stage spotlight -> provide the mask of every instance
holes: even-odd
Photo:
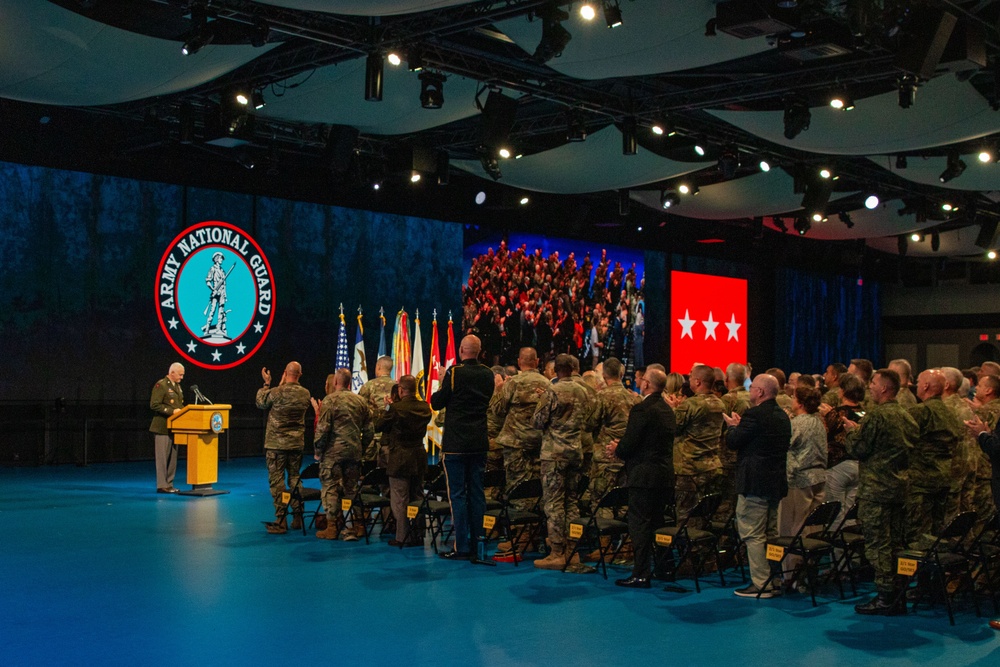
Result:
[[[994,160],[994,155],[992,150],[988,149],[983,149],[978,153],[977,158],[981,164],[988,164]]]
[[[910,237],[910,240],[914,242],[918,242],[922,241],[922,236],[918,233],[912,233]]]
[[[618,0],[604,0],[603,5],[603,11],[608,28],[613,28],[621,26],[623,22],[622,17],[622,12]]]
[[[445,82],[445,75],[430,71],[420,73],[419,79],[421,83],[421,92],[419,96],[422,108],[427,109],[440,109],[444,103],[443,87]]]
[[[514,124],[517,107],[517,100],[506,96],[497,91],[490,91],[485,104],[480,106],[477,98],[476,104],[482,109],[479,152],[483,155],[489,155],[495,159],[502,149],[507,153],[506,157],[510,157],[510,134]]]
[[[402,63],[402,59],[399,54],[394,52],[390,52],[387,56],[387,60],[390,64],[394,66],[398,66]]]
[[[793,226],[796,231],[800,236],[804,236],[811,229],[811,224],[807,218],[801,217],[797,217],[794,221]]]
[[[677,134],[676,130],[672,122],[668,119],[655,120],[650,128],[652,133],[658,136],[666,136],[671,137]]]
[[[525,195],[520,197],[519,202],[520,205],[524,206],[530,203],[530,198]]]
[[[956,209],[955,208],[952,204],[948,202],[944,202],[941,207],[943,211],[947,212],[951,212]]]
[[[567,142],[581,142],[586,140],[587,136],[587,129],[586,124],[580,112],[575,109],[569,109],[566,113],[566,121],[567,125],[566,138]]]
[[[809,128],[811,120],[811,112],[807,103],[802,97],[792,96],[786,99],[783,119],[784,125],[784,134],[785,138],[790,140],[795,138],[799,134]]]
[[[738,151],[731,146],[727,146],[720,155],[717,163],[717,167],[720,173],[725,180],[732,180],[735,176],[740,164]]]
[[[704,139],[699,139],[693,147],[694,152],[700,157],[704,157],[706,153],[706,144]]]
[[[811,217],[813,222],[817,223],[822,222],[826,219],[824,214],[820,212],[814,212]]]
[[[829,104],[832,108],[844,111],[853,110],[855,107],[854,102],[850,95],[845,91],[838,91],[832,95],[829,101]]]
[[[268,23],[265,19],[259,17],[254,19],[251,30],[250,37],[250,44],[256,48],[261,48],[268,43],[270,35],[270,27]]]
[[[852,218],[848,212],[839,212],[838,216],[841,222],[849,229],[853,228],[854,224]]]
[[[994,260],[997,258],[997,254],[995,251],[991,250],[987,253],[987,258],[990,260]]]
[[[866,197],[864,204],[868,210],[873,210],[878,207],[880,201],[877,195],[873,194]]]
[[[544,63],[554,58],[562,55],[564,49],[572,39],[572,35],[560,23],[569,18],[568,13],[562,10],[556,5],[551,5],[537,13],[543,22],[542,37],[533,55],[533,60],[538,63]]]
[[[937,232],[932,232],[931,237],[931,248],[933,252],[939,251],[940,247],[940,234]]]
[[[491,155],[485,154],[481,154],[480,157],[481,164],[483,168],[492,179],[496,181],[502,177],[498,159]]]
[[[479,191],[475,196],[474,200],[477,205],[481,205],[485,203],[487,199],[487,195],[486,195],[485,191]]]
[[[907,157],[904,155],[896,155],[895,165],[897,169],[907,169]]]
[[[759,168],[761,172],[769,172],[771,168],[770,163],[766,160],[762,159],[759,163]]]
[[[939,177],[940,183],[946,183],[960,176],[966,168],[966,164],[959,156],[958,152],[953,152],[948,155],[946,168]]]
[[[827,168],[821,168],[818,172],[819,177],[823,179],[827,180],[831,178],[832,174],[831,170]]]
[[[898,80],[898,104],[900,108],[908,109],[914,104],[917,87],[916,80],[912,75],[903,75]]]
[[[383,72],[384,64],[382,54],[375,52],[368,54],[366,63],[365,82],[365,101],[381,101],[383,97]]]
[[[500,147],[497,152],[500,158],[505,159],[509,159],[511,156],[511,152],[509,148],[505,147]]]
[[[242,106],[245,107],[249,105],[251,96],[244,91],[235,91],[234,98],[237,103]]]
[[[680,200],[677,193],[671,190],[665,190],[661,192],[660,200],[661,208],[668,209],[679,204]]]
[[[381,188],[381,183],[377,181],[376,181],[372,183],[372,187],[373,191],[379,191]]]
[[[251,102],[254,109],[257,110],[262,109],[266,104],[262,90],[258,89],[253,91],[251,98]]]
[[[420,71],[424,68],[423,55],[423,50],[419,47],[412,47],[407,54],[407,66],[410,71]]]
[[[626,156],[637,155],[636,119],[633,117],[625,117],[622,122],[622,153]]]
[[[213,42],[215,35],[214,26],[209,23],[205,7],[201,5],[192,5],[191,10],[191,19],[192,29],[182,46],[181,50],[183,55],[193,55],[206,46]]]
[[[592,3],[586,2],[581,5],[579,12],[581,17],[582,18],[587,21],[592,21],[596,16],[596,11]]]

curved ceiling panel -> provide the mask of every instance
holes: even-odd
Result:
[[[610,126],[589,136],[585,142],[574,142],[540,153],[515,160],[501,161],[502,176],[501,184],[533,191],[566,194],[575,194],[628,188],[682,175],[703,168],[705,164],[672,161],[643,150],[633,156],[622,156],[622,135],[616,127]],[[453,165],[480,177],[489,178],[478,161],[456,160]]]
[[[182,91],[206,83],[258,57],[266,50],[245,46],[207,46],[193,56],[182,56],[179,43],[148,37],[102,24],[47,2],[25,0],[18,2],[6,2],[0,10],[0,97],[43,104],[86,106],[113,104]]]
[[[962,156],[962,160],[966,165],[965,171],[959,176],[945,183],[940,183],[939,176],[946,170],[947,158],[943,156],[930,156],[926,157],[912,156],[907,157],[907,167],[903,169],[896,169],[894,159],[884,156],[869,158],[877,165],[887,169],[899,176],[913,182],[958,190],[973,191],[993,191],[1000,190],[1000,167],[994,162],[982,164],[974,154]]]
[[[979,227],[974,226],[943,232],[939,235],[940,245],[938,251],[934,251],[931,246],[931,240],[929,235],[919,242],[907,241],[907,255],[926,257],[938,256],[942,257],[969,256],[981,256],[985,255],[985,250],[975,245]],[[887,253],[898,254],[898,241],[896,236],[870,239],[865,243],[870,247]]]
[[[443,88],[445,102],[441,109],[423,109],[420,102],[421,84],[417,73],[411,72],[405,67],[386,66],[384,71],[383,100],[379,103],[364,100],[365,64],[364,57],[351,61],[318,69],[311,75],[300,76],[301,86],[287,88],[282,95],[276,95],[272,86],[265,89],[266,106],[257,113],[261,115],[309,122],[351,125],[366,133],[389,135],[412,133],[441,125],[480,113],[474,104],[478,82],[453,75],[449,76]],[[293,79],[289,84],[296,85]]]
[[[383,16],[398,15],[445,8],[470,3],[475,0],[338,0],[334,3],[329,0],[259,0],[263,4],[267,4],[292,9],[347,15],[370,16]]]
[[[905,205],[902,201],[894,200],[882,204],[874,210],[862,208],[849,212],[854,227],[849,228],[841,221],[836,213],[830,213],[826,222],[812,224],[807,234],[808,238],[826,240],[867,239],[892,235],[894,243],[897,234],[908,233],[940,224],[940,220],[929,220],[924,223],[917,223],[914,215],[899,216],[897,211]],[[770,220],[766,220],[766,225],[772,229],[780,231]],[[794,234],[790,220],[787,224],[790,234]],[[827,209],[835,210],[835,205]]]
[[[562,23],[572,36],[561,57],[549,61],[547,65],[560,73],[577,78],[594,80],[620,76],[639,76],[696,68],[755,54],[769,49],[765,37],[743,40],[722,33],[710,38],[704,35],[706,22],[715,16],[715,2],[711,0],[643,0],[639,2],[622,3],[623,25],[609,30],[600,11],[593,21],[588,22],[581,18],[578,11],[571,11],[569,20]],[[540,20],[529,21],[523,17],[498,23],[497,27],[528,53],[533,53],[541,38],[542,29]]]
[[[756,174],[739,179],[701,187],[698,196],[681,196],[680,203],[670,211],[681,216],[701,219],[722,220],[748,218],[771,215],[780,212],[793,211],[801,208],[802,194],[793,193],[793,178],[783,171],[776,169],[769,172]],[[659,192],[649,191],[631,193],[632,198],[654,209],[660,209]]]
[[[709,111],[716,117],[777,144],[807,151],[840,155],[863,155],[912,151],[970,140],[1000,131],[1000,115],[993,111],[984,97],[977,93],[971,84],[957,81],[953,75],[944,75],[930,81],[918,90],[916,101],[910,109],[900,109],[896,91],[857,101],[856,109],[849,112],[838,111],[827,106],[812,109],[810,128],[791,140],[784,137],[783,111]]]

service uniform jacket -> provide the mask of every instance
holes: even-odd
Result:
[[[167,417],[171,416],[175,410],[184,406],[183,392],[180,384],[172,381],[167,376],[156,383],[151,393],[150,408],[154,413],[149,429],[153,433],[159,435],[170,435],[167,425]]]
[[[391,403],[379,416],[376,422],[375,430],[382,434],[382,444],[388,448],[386,471],[389,476],[402,478],[422,477],[426,470],[427,457],[423,443],[432,414],[430,405],[414,396],[405,396]]]
[[[778,500],[786,496],[788,491],[786,464],[791,437],[791,425],[788,416],[774,399],[769,399],[756,406],[751,407],[743,414],[739,425],[727,430],[726,445],[737,452],[736,491],[739,495],[761,497]]]
[[[653,392],[631,409],[625,431],[616,449],[616,456],[624,461],[628,486],[635,488],[663,488],[672,489],[674,485],[673,454],[673,443],[676,424],[673,410],[664,400],[661,392]]]
[[[494,392],[494,375],[490,368],[473,359],[467,359],[449,368],[442,379],[440,389],[432,395],[431,404],[435,410],[447,409],[442,440],[442,452],[454,454],[488,453],[489,445],[487,427],[487,410]]]

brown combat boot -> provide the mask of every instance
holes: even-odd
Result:
[[[303,527],[303,513],[295,513],[293,516],[293,520],[291,526],[291,530],[301,530]]]
[[[334,520],[332,521],[328,520],[325,528],[316,532],[316,536],[317,538],[329,540],[337,540],[339,535],[339,529],[338,522]]]
[[[285,534],[287,531],[286,517],[282,517],[277,521],[266,524],[266,529],[269,534]]]
[[[566,564],[565,557],[565,544],[552,543],[550,553],[545,557],[534,561],[534,567],[540,569],[561,571]]]
[[[590,562],[598,561],[600,559],[601,549],[605,550],[607,556],[610,556],[614,552],[610,548],[610,536],[601,536],[600,539],[601,548],[593,550],[593,551],[585,556],[582,560]]]

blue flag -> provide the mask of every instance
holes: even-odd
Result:
[[[345,320],[343,314],[341,314],[336,353],[335,368],[339,370],[342,368],[351,369],[350,357],[347,339]]]
[[[386,321],[384,315],[384,311],[380,308],[380,331],[378,353],[378,359],[386,355],[385,327]]]

